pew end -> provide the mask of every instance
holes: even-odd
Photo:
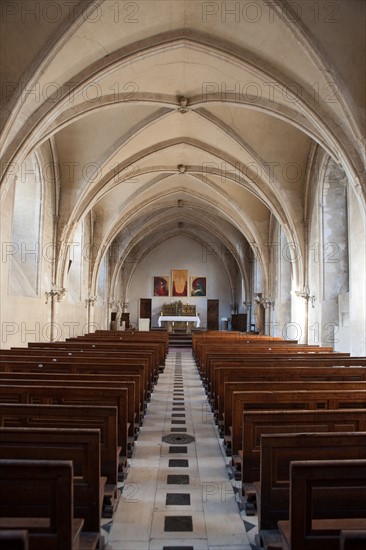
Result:
[[[82,519],[73,517],[73,466],[72,461],[20,460],[0,460],[0,530],[7,530],[19,529],[28,531],[29,550],[67,550],[81,548],[85,548],[83,543],[86,538],[92,543],[89,536],[82,538],[81,531],[84,523]],[[89,548],[97,548],[98,541],[93,537],[93,543]]]

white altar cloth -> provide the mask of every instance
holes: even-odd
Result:
[[[162,320],[163,321],[172,321],[195,322],[197,328],[200,327],[200,318],[197,316],[159,316],[158,321],[158,326],[161,327]]]

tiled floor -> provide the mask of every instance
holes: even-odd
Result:
[[[165,370],[160,376],[151,399],[130,464],[129,472],[113,522],[105,521],[103,527],[106,541],[105,550],[168,550],[172,549],[199,550],[249,550],[254,548],[253,540],[256,532],[256,518],[246,518],[237,501],[236,482],[230,480],[226,459],[190,349],[169,352]],[[171,442],[162,441],[162,436],[175,435]]]

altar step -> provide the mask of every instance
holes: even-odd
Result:
[[[174,348],[191,348],[192,346],[192,335],[189,333],[184,332],[180,332],[176,331],[178,332],[173,332],[169,333],[169,347]]]

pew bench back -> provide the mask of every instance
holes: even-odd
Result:
[[[340,544],[340,531],[350,529],[366,529],[366,460],[309,460],[309,461],[293,461],[290,466],[290,494],[289,521],[279,521],[278,526],[281,533],[283,550],[339,550]]]
[[[278,520],[289,520],[289,491],[290,481],[289,477],[290,463],[294,461],[321,460],[329,461],[334,460],[366,459],[366,432],[339,432],[329,433],[270,434],[262,435],[260,453],[261,457],[260,466],[260,488],[257,497],[258,523],[259,530],[264,529],[276,529]]]
[[[101,481],[100,452],[100,430],[72,429],[31,428],[0,428],[0,454],[3,459],[18,460],[45,460],[49,461],[56,460],[71,460],[73,464],[74,517],[84,518],[84,530],[95,533],[99,536],[101,524],[100,520],[102,508],[102,501],[104,489],[104,485]]]
[[[28,530],[29,544],[30,550],[69,550],[74,548],[78,543],[83,520],[73,518],[73,467],[71,461],[52,461],[8,460],[0,459],[0,529],[19,528]]]
[[[243,415],[243,424],[241,454],[242,465],[241,470],[242,485],[249,484],[260,480],[261,437],[266,435],[323,432],[366,432],[366,416],[365,409],[338,409],[336,410],[270,410],[266,411],[244,410]]]
[[[242,441],[243,415],[244,410],[278,410],[285,409],[302,410],[331,409],[359,409],[366,408],[366,390],[341,390],[334,390],[324,391],[318,390],[260,391],[254,392],[247,391],[241,392],[233,392],[231,442],[233,455],[238,455]]]
[[[98,429],[100,433],[101,455],[101,475],[107,477],[107,483],[117,490],[118,474],[118,457],[120,450],[118,444],[117,432],[118,426],[118,412],[116,407],[73,405],[62,405],[6,404],[0,403],[0,427],[51,428]]]

